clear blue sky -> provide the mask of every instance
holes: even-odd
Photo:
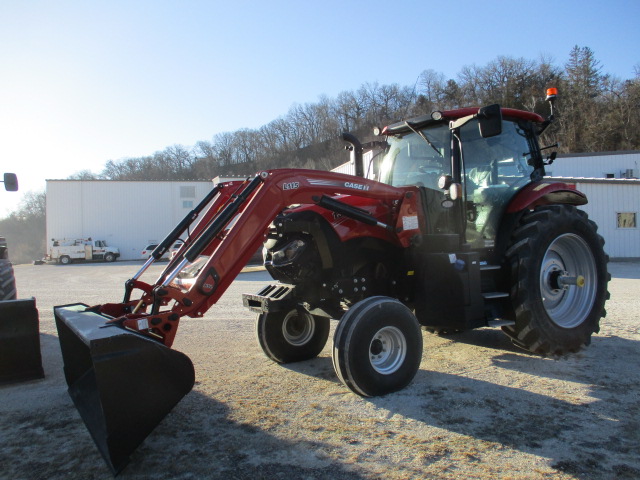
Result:
[[[367,82],[413,86],[422,70],[432,69],[454,79],[464,65],[485,65],[500,55],[536,59],[542,54],[552,57],[557,65],[564,64],[573,45],[591,47],[605,72],[624,79],[634,77],[634,65],[640,65],[640,0],[527,2],[460,0],[449,2],[413,0],[391,2],[375,0],[272,1],[56,0],[0,0],[0,163],[2,170],[18,173],[22,192],[44,190],[45,179],[66,177],[84,168],[99,173],[106,161],[148,155],[176,143],[189,147],[201,140],[211,140],[216,133],[258,127],[286,113],[294,103],[316,102],[322,94],[332,98],[342,91],[356,89]],[[14,209],[22,194],[0,191],[0,217]]]

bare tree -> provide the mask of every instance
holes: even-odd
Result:
[[[17,210],[11,213],[7,218],[0,220],[0,229],[6,238],[9,245],[11,261],[15,263],[25,263],[37,259],[41,259],[45,253],[45,226],[46,196],[44,191],[29,191],[23,195]]]
[[[343,131],[355,131],[362,127],[366,116],[366,107],[359,99],[357,94],[353,92],[345,91],[338,95],[335,108],[338,119],[339,128]]]
[[[427,69],[420,74],[418,82],[421,88],[419,89],[420,94],[424,96],[425,101],[435,109],[439,105],[443,104],[444,97],[446,90],[446,77],[442,73],[434,71],[433,69]]]
[[[264,169],[288,166],[304,166],[310,168],[324,168],[344,161],[337,136],[342,131],[349,131],[366,138],[370,127],[384,125],[404,118],[441,110],[498,103],[504,106],[549,114],[549,106],[544,100],[545,87],[560,86],[560,100],[556,109],[558,121],[545,134],[543,142],[553,143],[555,138],[562,138],[564,151],[640,148],[640,64],[634,66],[636,78],[622,81],[604,74],[593,52],[587,47],[575,46],[564,68],[557,66],[551,58],[543,56],[536,60],[500,56],[483,66],[471,65],[462,67],[456,79],[447,79],[443,74],[431,69],[423,69],[415,86],[382,85],[377,82],[365,83],[354,91],[342,91],[334,100],[322,95],[317,102],[292,105],[286,114],[255,130],[247,129],[216,134],[210,142],[200,141],[192,149],[176,144],[149,156],[108,162],[99,177],[107,179],[159,179],[211,177],[217,175],[247,173],[259,167]],[[76,173],[74,178],[91,178],[91,172],[85,171]]]
[[[69,179],[74,180],[96,180],[100,178],[100,175],[94,173],[87,169],[76,172],[68,177]]]

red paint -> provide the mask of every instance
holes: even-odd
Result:
[[[155,285],[135,284],[144,291],[145,304],[134,314],[125,314],[114,320],[145,335],[158,339],[167,346],[171,346],[176,333],[180,316],[200,317],[217,302],[257,249],[262,245],[272,221],[282,210],[292,205],[310,205],[304,208],[315,209],[329,220],[343,241],[360,236],[373,236],[408,247],[410,237],[417,231],[401,232],[397,235],[382,228],[370,226],[343,217],[335,218],[333,213],[312,205],[322,195],[337,196],[349,204],[368,211],[382,222],[397,227],[402,227],[402,217],[398,213],[417,215],[415,187],[394,187],[371,180],[338,173],[298,169],[284,169],[260,172],[261,182],[240,208],[227,229],[217,235],[201,254],[211,255],[192,285],[186,293],[177,288],[165,288],[162,305],[170,305],[170,310],[161,310],[155,315],[146,312]],[[206,231],[214,219],[237,194],[245,188],[248,182],[228,182],[223,188],[203,215],[185,243],[184,251],[188,251],[200,234]],[[161,284],[182,260],[179,256],[170,261],[157,283]],[[105,305],[101,308],[114,312],[121,310],[113,304]],[[146,324],[153,328],[152,333],[146,328]],[[216,272],[216,279],[210,272]],[[149,322],[139,321],[146,318]]]
[[[535,113],[509,108],[501,108],[502,115],[506,117],[526,120],[538,123],[544,122],[544,118],[541,116]],[[456,119],[471,115],[477,114],[479,109],[476,107],[466,107],[461,109],[442,111],[440,112],[445,119]]]
[[[586,195],[576,189],[575,185],[572,185],[559,182],[546,182],[542,181],[529,184],[520,190],[511,201],[507,209],[507,213],[515,213],[527,209],[532,209],[540,205],[545,205],[555,203],[561,203],[577,205],[582,205],[587,203]]]

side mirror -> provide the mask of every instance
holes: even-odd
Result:
[[[479,123],[480,134],[482,138],[487,138],[500,135],[502,131],[502,117],[500,105],[496,104],[484,107],[479,109],[477,116]]]
[[[5,185],[5,190],[10,191],[18,191],[18,180],[16,174],[12,173],[4,173],[4,178],[3,182]]]

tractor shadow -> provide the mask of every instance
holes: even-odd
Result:
[[[338,385],[342,385],[342,383],[337,376],[332,361],[331,355],[327,356],[320,356],[310,360],[299,362],[279,365],[280,368],[284,368],[293,372],[307,376],[313,379],[321,379]]]
[[[637,398],[640,387],[640,342],[623,338],[594,336],[590,347],[578,353],[557,359],[531,354],[513,345],[501,331],[485,329],[457,334],[455,340],[467,346],[494,349],[490,364],[482,369],[481,379],[490,376],[490,381],[475,378],[477,369],[470,368],[467,375],[426,369],[423,365],[410,385],[401,391],[381,397],[361,399],[388,411],[390,416],[398,413],[410,421],[468,436],[476,446],[480,445],[489,450],[505,446],[521,452],[549,459],[549,465],[559,472],[581,479],[640,478],[640,403]],[[330,356],[322,356],[312,360],[283,366],[293,371],[339,384]],[[449,353],[456,355],[455,343]]]
[[[454,342],[477,347],[488,348],[493,350],[506,351],[525,355],[538,358],[539,356],[522,349],[512,343],[509,337],[499,329],[495,328],[479,328],[481,329],[469,330],[455,333],[445,334],[432,334],[444,339]]]
[[[232,419],[231,408],[201,391],[198,382],[193,390],[185,396],[132,454],[130,462],[118,476],[119,480],[161,478],[184,479],[202,478],[213,479],[308,478],[336,478],[350,480],[361,480],[363,476],[323,454],[323,443],[300,440],[292,441],[275,437],[258,426]],[[42,351],[45,379],[0,386],[1,403],[0,408],[0,464],[2,468],[1,478],[25,479],[30,478],[65,479],[72,478],[95,479],[113,479],[110,469],[104,462],[90,435],[67,393],[58,339],[55,335],[41,334]],[[125,403],[135,399],[123,399]]]
[[[231,419],[229,406],[195,390],[180,403],[135,452],[129,465],[118,478],[127,479],[169,478],[244,479],[248,480],[274,478],[337,478],[348,480],[363,480],[359,473],[346,469],[343,464],[327,458],[322,451],[322,445],[316,442],[302,440],[290,441],[270,435],[262,428],[251,423],[244,423]]]
[[[547,358],[527,353],[512,345],[507,337],[499,332],[477,331],[464,335],[460,340],[467,344],[505,351],[492,357],[492,365],[481,373],[491,372],[491,381],[437,371],[420,370],[409,388],[394,394],[368,400],[376,405],[426,424],[445,429],[485,442],[502,445],[524,452],[551,459],[549,464],[557,470],[581,479],[604,478],[640,478],[640,404],[637,393],[640,389],[640,342],[618,337],[593,337],[592,344],[588,349],[560,359]]]

